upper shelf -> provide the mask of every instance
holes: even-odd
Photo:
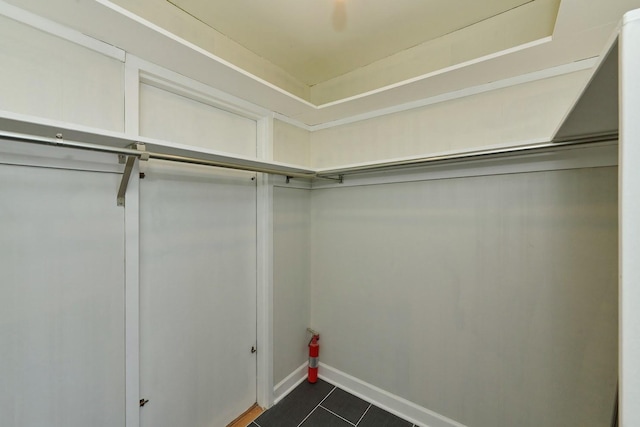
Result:
[[[591,77],[579,95],[572,108],[561,123],[551,140],[555,142],[589,138],[596,138],[606,135],[617,135],[618,129],[618,94],[618,31],[616,31],[605,51],[600,57]]]
[[[442,162],[455,163],[481,158],[516,155],[534,151],[549,150],[561,145],[617,139],[618,127],[618,31],[616,31],[589,80],[552,138],[520,146],[508,146],[484,150],[463,151],[426,157],[367,163],[329,170],[314,170],[276,162],[267,162],[227,153],[143,137],[133,137],[123,134],[7,112],[0,111],[0,136],[41,137],[45,143],[56,144],[61,141],[55,137],[60,134],[62,139],[122,149],[126,149],[136,143],[144,143],[147,151],[157,154],[157,159],[166,156],[176,156],[212,164],[230,165],[234,168],[259,171],[286,176],[305,178],[335,178],[345,175],[420,166]]]
[[[506,81],[526,75],[542,76],[542,71],[560,67],[567,73],[581,69],[580,61],[596,56],[615,23],[612,17],[623,6],[609,5],[608,1],[589,8],[589,20],[583,16],[584,5],[580,2],[564,2],[553,37],[459,64],[392,85],[323,105],[315,105],[247,72],[225,60],[106,0],[85,1],[69,0],[44,1],[38,0],[0,0],[6,9],[12,4],[73,29],[146,60],[284,116],[299,123],[311,126],[320,125],[369,114],[377,114],[395,106],[408,105],[454,93],[463,96],[473,93],[473,88],[490,87],[501,81]],[[594,10],[605,11],[599,19],[593,18]],[[576,7],[580,13],[573,13]]]
[[[142,143],[152,158],[186,161],[190,163],[217,164],[221,167],[225,167],[294,177],[311,178],[315,176],[314,170],[278,162],[269,162],[208,149],[199,149],[192,146],[143,137],[134,137],[118,132],[114,132],[13,113],[0,111],[0,137],[35,141],[50,145],[60,145],[61,142],[68,141],[123,150],[127,150],[136,143]],[[169,158],[179,157],[183,159]]]
[[[393,161],[365,163],[332,170],[316,170],[275,162],[268,162],[246,157],[170,142],[112,132],[6,112],[0,112],[0,136],[33,136],[41,138],[43,143],[57,144],[56,134],[61,134],[64,140],[81,142],[124,149],[135,143],[144,143],[148,151],[165,156],[179,156],[208,162],[234,165],[241,168],[288,176],[308,178],[337,176],[376,170],[384,170],[418,166],[440,162],[461,162],[480,157],[493,156],[506,156],[533,150],[552,149],[553,144],[573,144],[592,141],[617,139],[618,127],[618,27],[598,61],[592,75],[567,115],[551,138],[520,146],[514,145],[491,150],[465,151],[427,157],[400,159]],[[181,63],[189,63],[193,60],[192,66],[202,65],[209,72],[213,63],[225,67],[229,66],[215,61],[203,52],[187,47],[185,43],[140,22],[125,17],[113,10],[109,9],[111,16],[107,23],[114,19],[124,19],[121,33],[143,28],[150,39],[134,36],[132,40],[150,40],[151,45],[169,41],[167,47],[169,51],[175,48]],[[260,88],[252,97],[271,96],[264,93],[275,88],[250,79],[252,83],[249,88]],[[86,14],[96,13],[109,2],[82,2]],[[245,74],[236,74],[232,89],[250,77]],[[225,82],[226,77],[211,73],[209,77]],[[471,72],[469,67],[458,71],[465,73]],[[162,55],[168,58],[167,50],[163,50]]]
[[[590,78],[576,99],[572,107],[564,118],[551,138],[528,143],[523,145],[512,145],[478,150],[460,151],[419,158],[398,159],[389,161],[364,163],[345,167],[320,170],[317,176],[330,177],[422,166],[430,164],[457,163],[481,159],[510,156],[555,149],[584,143],[617,140],[618,136],[619,121],[618,101],[619,97],[618,80],[618,50],[620,29],[618,27],[611,36],[592,73]]]

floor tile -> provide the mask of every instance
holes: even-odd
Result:
[[[330,393],[334,386],[322,380],[318,380],[317,384],[311,384],[305,381],[297,387],[292,392],[276,405],[261,415],[255,422],[260,427],[297,427],[317,405]]]
[[[333,412],[355,424],[358,422],[369,406],[369,403],[355,396],[340,389],[336,388],[322,404],[323,407]]]
[[[367,412],[357,427],[412,427],[413,424],[383,410],[373,405]]]
[[[320,407],[313,411],[313,412],[301,426],[302,427],[353,427],[352,425],[335,415],[324,409]]]

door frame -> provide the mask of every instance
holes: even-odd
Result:
[[[192,99],[194,95],[221,109],[256,121],[256,158],[269,161],[273,159],[273,131],[274,113],[228,95],[146,61],[133,55],[126,54],[124,80],[125,98],[125,134],[133,138],[140,135],[140,84],[145,76],[153,76],[166,83],[171,91]],[[256,225],[256,340],[257,344],[256,365],[256,403],[263,408],[269,408],[274,405],[273,388],[273,350],[272,346],[273,330],[273,249],[273,187],[268,174],[257,173]],[[140,283],[139,274],[139,203],[140,189],[139,174],[145,170],[145,163],[136,162],[126,195],[125,232],[126,298],[126,360],[127,383],[126,400],[126,427],[140,427],[140,403],[139,292]]]

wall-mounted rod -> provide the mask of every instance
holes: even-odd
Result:
[[[226,162],[202,159],[198,158],[149,152],[149,158],[152,159],[170,161],[183,163],[217,167],[238,170],[256,172],[277,175],[294,178],[310,179],[315,178],[315,173],[299,173],[274,169],[269,168],[238,164]]]
[[[113,147],[95,144],[64,140],[60,134],[53,138],[19,134],[8,132],[0,131],[0,138],[13,141],[52,146],[78,149],[122,155],[169,161],[238,170],[284,176],[293,178],[312,179],[316,178],[315,174],[312,170],[309,173],[297,172],[288,168],[278,169],[265,163],[266,166],[235,163],[228,161],[214,160],[143,151],[127,148]]]
[[[568,148],[581,144],[613,141],[618,139],[618,132],[612,132],[610,133],[585,136],[559,141],[483,150],[467,151],[450,154],[395,161],[375,163],[352,167],[319,171],[316,175],[321,178],[333,177],[338,180],[341,176],[355,174],[373,172],[379,172],[414,167],[426,166],[434,164],[454,163],[464,161],[469,161],[533,153],[540,152],[544,152],[556,149]]]
[[[0,138],[16,141],[61,147],[72,148],[130,156],[149,158],[153,159],[231,169],[277,175],[293,178],[310,179],[324,179],[342,182],[344,176],[353,174],[383,171],[440,164],[495,158],[570,148],[582,144],[610,141],[618,140],[618,131],[595,135],[585,135],[557,141],[519,146],[482,150],[468,151],[451,154],[396,161],[375,163],[346,168],[319,171],[299,172],[286,168],[280,169],[267,163],[256,164],[236,163],[224,160],[214,160],[169,154],[149,152],[126,148],[113,147],[88,143],[64,140],[60,134],[55,138],[26,135],[0,131]]]
[[[33,144],[53,146],[57,147],[81,149],[90,151],[99,152],[129,156],[141,157],[144,153],[135,149],[113,147],[87,143],[65,140],[60,137],[53,138],[37,136],[18,134],[10,132],[0,131],[0,138],[12,141],[29,143]]]

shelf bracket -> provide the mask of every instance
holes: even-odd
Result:
[[[127,156],[124,172],[122,176],[121,183],[117,195],[117,206],[125,206],[125,196],[128,185],[132,171],[136,158],[135,156]]]
[[[149,160],[149,155],[144,144],[140,143],[133,143],[130,147],[140,152],[140,156],[130,155],[132,156],[119,155],[119,164],[125,164],[125,167],[121,182],[117,196],[117,206],[125,206],[125,197],[128,185],[136,157],[143,161]]]

